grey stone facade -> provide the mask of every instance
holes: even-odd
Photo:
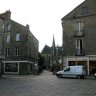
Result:
[[[0,78],[2,75],[2,67],[1,69],[2,65],[2,58],[3,60],[1,51],[2,49],[2,38],[3,26],[3,19],[4,18],[0,17]]]
[[[47,69],[49,69],[50,66],[52,62],[52,58],[51,47],[50,47],[47,45],[45,45],[42,51],[42,53],[41,53],[44,59],[44,64]]]
[[[42,51],[42,53],[41,53],[44,59],[44,64],[48,70],[52,65],[56,64],[57,65],[63,63],[61,62],[62,60],[62,47],[60,46],[55,46],[54,49],[56,49],[54,55],[55,53],[55,57],[53,57],[53,48],[48,46],[49,45],[45,45]],[[54,64],[53,62],[54,59]]]
[[[73,65],[84,65],[86,68],[88,74],[92,74],[94,73],[93,70],[96,69],[96,50],[95,52],[96,48],[96,10],[95,12],[96,8],[96,1],[94,0],[86,0],[78,6],[72,11],[64,17],[62,19],[63,36],[63,58],[64,66]]]
[[[0,36],[2,36],[2,42],[0,43],[0,47],[2,52],[1,53],[5,56],[4,67],[5,68],[7,62],[8,60],[8,64],[13,63],[18,64],[15,66],[14,64],[15,68],[17,65],[18,67],[18,72],[16,73],[21,74],[28,74],[32,71],[32,67],[34,63],[38,63],[38,56],[39,46],[39,42],[36,38],[31,32],[29,26],[29,25],[24,26],[16,22],[11,19],[11,14],[10,10],[9,10],[4,13],[0,14],[0,17],[4,18],[3,19],[3,32],[0,31],[0,34],[3,34],[1,35]],[[24,63],[22,67],[22,68],[21,67],[22,64],[20,63]],[[23,69],[21,73],[21,70],[23,68],[24,70]],[[7,69],[6,70],[4,69],[4,73]],[[30,66],[31,68],[28,67]],[[2,45],[2,49],[1,47]],[[10,66],[9,64],[8,66]],[[26,70],[28,71],[25,71]]]

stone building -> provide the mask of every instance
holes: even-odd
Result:
[[[57,65],[62,63],[62,47],[60,46],[55,46],[55,40],[53,35],[53,38],[52,47],[50,47],[47,45],[45,45],[41,53],[42,53],[42,55],[44,58],[44,64],[48,70],[52,65]]]
[[[0,18],[3,18],[3,20],[4,21],[0,20],[0,25],[3,21],[3,24],[1,28],[0,26],[0,37],[1,35],[0,42],[0,50],[1,54],[5,56],[5,60],[3,62],[3,66],[4,64],[3,69],[2,67],[4,73],[19,74],[27,74],[32,73],[34,69],[34,65],[38,63],[38,54],[39,42],[36,38],[31,32],[28,24],[25,26],[22,25],[16,22],[11,19],[11,14],[10,10],[9,10],[4,13],[0,14]]]
[[[44,59],[44,67],[45,65],[46,69],[49,69],[50,65],[51,65],[52,59],[51,47],[50,47],[47,45],[45,45],[42,51],[42,55]]]
[[[2,60],[4,59],[4,55],[3,57],[1,53],[2,47],[2,34],[0,34],[0,78],[2,75],[2,67],[1,69],[2,65]],[[3,31],[2,26],[3,28],[3,19],[4,18],[0,17],[0,33],[4,32]]]
[[[95,71],[96,73],[96,0],[86,0],[78,6],[72,11],[61,19],[62,20],[63,36],[63,60],[64,66],[75,65],[84,65],[89,76],[89,74],[94,74]]]

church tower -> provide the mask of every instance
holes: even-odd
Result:
[[[56,64],[56,49],[54,36],[53,34],[53,38],[52,47],[51,51],[52,49],[52,64]]]

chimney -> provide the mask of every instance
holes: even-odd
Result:
[[[27,23],[26,25],[26,29],[29,30],[30,27]]]
[[[11,19],[11,12],[12,11],[8,10],[4,13],[6,14],[6,19]]]

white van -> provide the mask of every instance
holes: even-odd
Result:
[[[69,66],[67,67],[63,70],[62,71],[58,71],[56,74],[56,76],[60,78],[63,77],[74,77],[80,79],[80,78],[84,78],[86,76],[86,72],[84,66]]]

